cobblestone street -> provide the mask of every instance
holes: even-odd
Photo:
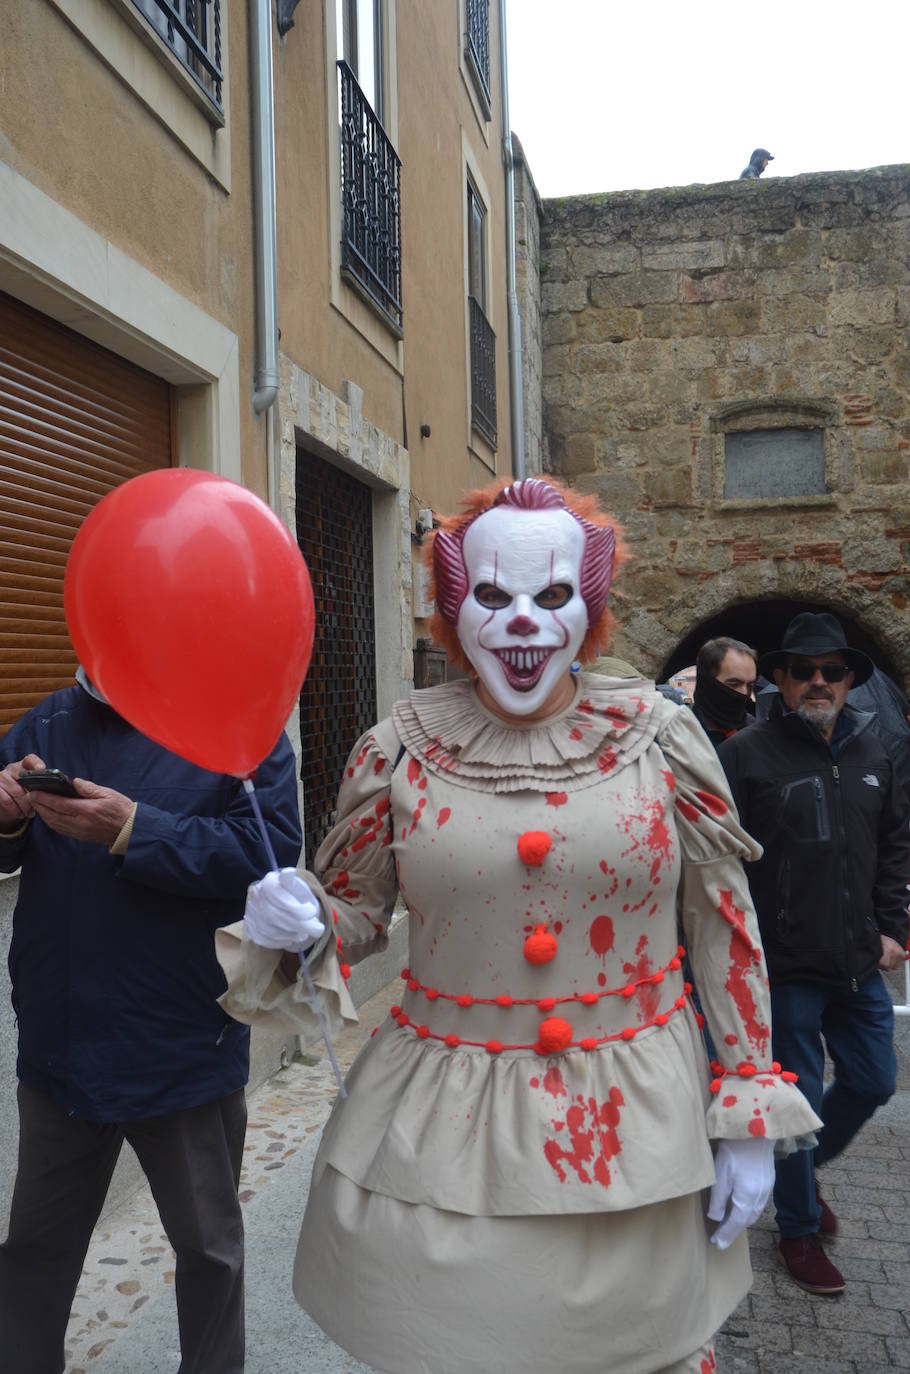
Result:
[[[906,1243],[910,1219],[910,1024],[899,1020],[900,1092],[861,1134],[850,1150],[820,1176],[824,1193],[840,1221],[840,1235],[829,1251],[849,1283],[843,1297],[821,1298],[800,1291],[777,1261],[775,1228],[770,1207],[752,1233],[753,1290],[724,1326],[716,1345],[719,1374],[878,1374],[910,1367],[910,1252]],[[251,1095],[249,1127],[241,1191],[247,1231],[247,1374],[372,1374],[324,1336],[295,1303],[290,1291],[291,1265],[316,1145],[336,1091],[325,1055],[296,1061]],[[179,1362],[173,1290],[173,1260],[149,1193],[143,1188],[126,1204],[102,1219],[91,1248],[68,1332],[66,1374],[172,1374]],[[398,995],[394,982],[361,1007],[361,1023],[340,1038],[335,1049],[344,1070]]]

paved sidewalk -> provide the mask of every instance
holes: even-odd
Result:
[[[830,1252],[849,1282],[844,1297],[816,1298],[797,1289],[777,1262],[773,1219],[769,1210],[752,1233],[754,1289],[726,1323],[716,1342],[719,1374],[873,1374],[910,1367],[910,1248],[910,1053],[901,1052],[901,1091],[839,1160],[820,1175],[826,1196],[841,1221],[841,1233]],[[249,1128],[241,1189],[247,1235],[247,1374],[373,1374],[331,1343],[298,1307],[290,1291],[291,1266],[318,1139],[335,1095],[335,1083],[324,1055],[295,1062],[251,1095]],[[146,1189],[102,1219],[91,1246],[68,1332],[66,1374],[176,1374],[179,1358],[173,1287],[173,1257]],[[395,982],[360,1008],[361,1024],[343,1034],[335,1048],[345,1070],[365,1038],[386,1015],[399,990]],[[910,1052],[910,1022],[899,1022],[898,1044]]]

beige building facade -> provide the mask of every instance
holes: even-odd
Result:
[[[7,552],[0,568],[0,732],[37,699],[71,679],[73,663],[62,617],[62,580],[68,547],[83,516],[110,486],[150,467],[177,465],[208,470],[244,483],[272,505],[297,535],[309,562],[317,605],[316,651],[300,707],[288,727],[300,757],[306,847],[312,851],[325,830],[344,757],[358,734],[416,681],[438,680],[447,665],[423,643],[430,606],[420,565],[420,539],[437,514],[454,510],[463,492],[523,465],[519,352],[502,0],[175,0],[10,0],[4,8],[0,128],[0,528]],[[3,1094],[12,1092],[15,1031],[1,992]],[[8,936],[17,881],[0,882],[0,921]],[[11,1096],[1,1124],[4,1160],[14,1159]],[[264,1048],[254,1075],[272,1070],[279,1050]]]

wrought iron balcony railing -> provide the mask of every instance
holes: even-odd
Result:
[[[491,106],[490,81],[489,21],[489,0],[465,0],[466,29],[465,38],[465,55],[486,108],[486,112],[489,117]]]
[[[495,335],[479,303],[473,296],[469,296],[470,326],[471,403],[472,423],[494,448],[497,441],[495,356]]]
[[[133,4],[164,41],[212,102],[222,112],[221,27],[221,0],[133,0]]]
[[[342,274],[366,294],[400,333],[402,325],[401,279],[401,162],[347,63],[339,61],[341,129]]]

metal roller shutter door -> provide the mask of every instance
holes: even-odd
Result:
[[[171,464],[175,445],[171,391],[167,383],[0,292],[0,736],[21,714],[49,693],[71,683],[76,662],[65,626],[62,595],[64,568],[72,539],[91,508],[110,490],[135,475]]]

